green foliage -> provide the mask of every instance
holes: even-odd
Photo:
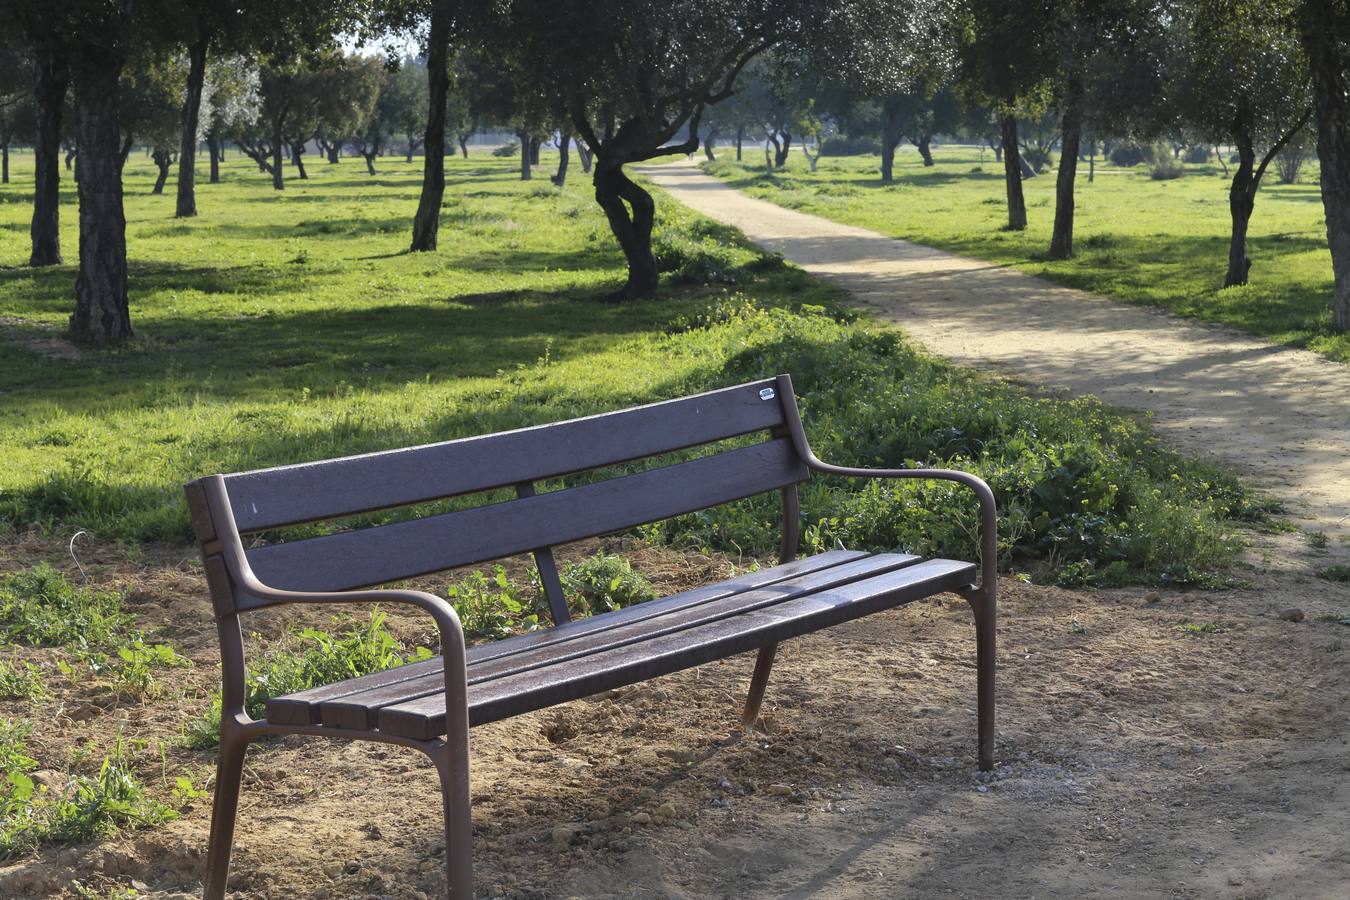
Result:
[[[1223,630],[1221,626],[1216,623],[1209,622],[1207,623],[1183,623],[1175,626],[1175,630],[1187,635],[1196,636],[1217,633]]]
[[[521,598],[517,587],[511,582],[502,566],[496,565],[491,581],[481,572],[476,571],[447,588],[447,597],[454,607],[466,636],[472,638],[498,639],[516,630],[531,630],[539,625],[538,613],[530,602]]]
[[[1350,564],[1336,564],[1320,569],[1317,573],[1319,577],[1332,581],[1346,583],[1350,583]]]
[[[0,769],[6,773],[6,781],[0,784],[0,860],[9,859],[45,845],[79,843],[114,834],[121,829],[132,829],[159,824],[178,817],[174,809],[149,797],[131,767],[120,737],[113,753],[104,759],[96,776],[68,775],[60,789],[36,783],[30,774],[36,767],[36,761],[25,755],[25,731],[6,721],[0,724]]]
[[[162,690],[162,685],[155,675],[155,670],[167,668],[183,668],[191,666],[191,661],[178,653],[166,643],[147,644],[139,637],[128,645],[118,648],[117,653],[118,662],[114,668],[114,688],[120,694],[144,698],[158,696]]]
[[[656,591],[646,577],[633,569],[631,563],[623,557],[598,552],[582,562],[569,564],[561,575],[564,593],[573,609],[588,615],[592,615],[618,609],[655,598]]]
[[[1305,538],[1309,546],[1314,549],[1321,550],[1327,548],[1329,541],[1328,535],[1324,532],[1318,531],[1305,533]]]
[[[22,668],[14,664],[0,660],[0,700],[35,700],[45,695],[46,689],[41,673],[38,668],[31,663],[25,663]]]
[[[10,640],[37,646],[65,646],[89,650],[109,647],[129,629],[130,619],[121,609],[122,593],[73,586],[63,574],[43,563],[23,572],[0,576],[0,633]]]
[[[514,141],[492,149],[491,156],[498,158],[511,158],[517,156],[520,151],[520,145]]]
[[[365,623],[354,623],[342,634],[336,635],[310,628],[303,629],[280,647],[265,654],[258,664],[249,668],[245,682],[245,710],[251,717],[260,718],[265,715],[265,701],[270,698],[368,674],[431,657],[431,650],[422,646],[409,653],[384,625],[385,615],[376,608]],[[186,736],[187,745],[198,750],[213,747],[218,743],[222,704],[221,696],[216,692],[203,715],[189,724]]]
[[[1184,166],[1164,147],[1158,147],[1153,154],[1154,160],[1149,168],[1149,178],[1155,181],[1171,180],[1182,177],[1185,172]]]

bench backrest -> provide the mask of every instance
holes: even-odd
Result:
[[[808,475],[788,433],[789,409],[795,422],[795,401],[786,375],[684,398],[590,417],[459,440],[224,476],[231,511],[240,534],[263,531],[505,488],[515,488],[516,499],[318,537],[262,545],[246,551],[251,567],[265,584],[286,590],[331,591],[381,584],[527,552],[533,552],[555,622],[566,621],[567,613],[551,547],[620,530],[773,490],[782,490],[791,521],[785,521],[784,548],[796,543],[796,485]],[[681,462],[537,494],[536,482],[756,433],[767,432],[765,440]],[[186,486],[198,540],[204,544],[216,534],[206,495],[195,481]],[[268,605],[229,586],[212,584],[218,615]]]

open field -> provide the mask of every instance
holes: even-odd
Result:
[[[1047,397],[940,362],[842,307],[840,294],[662,198],[657,252],[668,276],[656,300],[617,306],[597,301],[620,281],[621,261],[583,177],[562,190],[514,179],[515,161],[484,157],[450,163],[439,253],[404,254],[421,164],[383,159],[373,180],[356,161],[310,163],[311,179],[279,194],[232,154],[222,186],[201,185],[199,220],[174,222],[171,197],[150,197],[151,166],[135,156],[127,173],[134,341],[118,351],[89,351],[62,338],[74,268],[26,269],[26,156],[0,200],[0,761],[23,777],[0,783],[0,897],[175,897],[200,891],[212,775],[210,712],[219,674],[209,604],[187,531],[179,484],[196,475],[423,442],[553,420],[790,370],[796,377],[813,442],[827,460],[868,465],[945,462],[980,470],[1000,493],[1003,566],[999,770],[987,779],[974,773],[973,631],[965,605],[948,596],[792,644],[770,686],[764,732],[743,737],[734,728],[751,661],[739,658],[474,731],[475,858],[483,897],[878,897],[986,894],[1001,879],[1006,897],[1130,892],[1182,896],[1332,896],[1350,874],[1343,841],[1350,784],[1343,765],[1350,585],[1240,562],[1240,544],[1267,540],[1270,507],[1221,470],[1163,448],[1145,426],[1090,401]],[[250,750],[232,886],[245,898],[432,896],[444,889],[435,776],[420,758],[383,746],[288,738]],[[566,573],[601,551],[624,554],[664,594],[763,563],[776,542],[777,502],[750,502],[562,550]],[[857,490],[816,480],[804,491],[804,553],[846,543],[969,553],[970,499],[943,489]],[[319,610],[263,611],[246,622],[253,673],[299,680],[365,640],[387,662],[435,645],[430,621],[386,609],[385,631]],[[526,608],[488,618],[477,633],[528,626],[533,596],[526,562],[509,559],[501,577]],[[463,597],[465,573],[420,578],[418,587]],[[75,258],[75,209],[63,207],[67,260]],[[1303,622],[1278,618],[1298,604]]]
[[[1248,286],[1220,290],[1226,265],[1229,230],[1227,184],[1217,165],[1187,165],[1180,179],[1153,181],[1144,167],[1124,170],[1098,164],[1096,181],[1088,182],[1085,162],[1078,167],[1074,260],[1052,261],[1046,258],[1054,215],[1055,171],[1024,182],[1029,224],[1026,232],[1008,232],[1002,166],[991,154],[965,145],[936,148],[936,166],[924,168],[917,153],[907,146],[897,153],[895,183],[881,184],[876,156],[823,157],[814,176],[798,153],[784,170],[766,175],[758,149],[746,152],[744,164],[734,163],[734,148],[722,147],[708,171],[756,197],[892,236],[1011,266],[1077,288],[1211,322],[1232,325],[1278,342],[1307,348],[1343,362],[1350,361],[1350,337],[1332,331],[1332,275],[1315,164],[1305,167],[1300,184],[1278,185],[1271,167],[1257,200],[1247,247],[1253,265]]]

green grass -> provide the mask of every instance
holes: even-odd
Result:
[[[934,167],[924,168],[916,153],[904,149],[898,154],[895,183],[882,185],[876,156],[825,157],[813,176],[800,156],[794,156],[786,170],[767,175],[762,164],[737,164],[725,154],[707,170],[754,197],[893,236],[1008,265],[1055,282],[1214,323],[1232,325],[1279,343],[1311,349],[1337,361],[1350,362],[1350,335],[1334,333],[1331,308],[1332,278],[1315,164],[1305,167],[1302,183],[1277,185],[1272,169],[1263,182],[1251,224],[1248,255],[1254,262],[1248,286],[1221,290],[1226,267],[1229,227],[1227,183],[1217,166],[1185,166],[1184,178],[1152,181],[1145,166],[1127,170],[1098,166],[1097,178],[1089,184],[1086,163],[1080,163],[1076,194],[1075,258],[1064,262],[1045,259],[1054,217],[1055,171],[1050,171],[1024,184],[1030,226],[1023,232],[1007,232],[1002,163],[970,146],[937,147]]]
[[[739,234],[659,199],[657,252],[666,278],[655,300],[617,305],[599,302],[621,280],[622,262],[584,180],[558,191],[543,182],[520,183],[509,159],[450,160],[439,253],[404,253],[421,170],[400,160],[382,160],[383,175],[369,179],[355,162],[311,165],[311,180],[275,194],[250,166],[231,158],[222,185],[200,185],[198,220],[172,220],[172,198],[148,195],[151,168],[134,156],[126,175],[135,341],[120,350],[52,354],[71,301],[72,266],[37,272],[23,267],[23,239],[4,243],[0,264],[0,315],[7,321],[0,373],[0,528],[88,529],[98,537],[131,542],[190,538],[180,484],[199,475],[396,447],[562,419],[786,372],[794,374],[812,440],[825,459],[864,465],[944,464],[973,469],[988,479],[1000,497],[1000,561],[1068,583],[1210,583],[1233,556],[1232,520],[1260,518],[1262,511],[1231,476],[1165,449],[1144,426],[1089,401],[1048,400],[949,366],[844,310],[839,293],[749,246]],[[951,484],[849,484],[818,478],[803,489],[804,545],[816,551],[840,543],[969,557],[975,525],[971,497]],[[739,554],[772,554],[778,543],[779,504],[769,496],[642,529],[650,540]],[[0,194],[0,227],[19,234],[27,225],[27,158],[19,157],[16,181]],[[66,253],[74,253],[74,210],[65,209]]]

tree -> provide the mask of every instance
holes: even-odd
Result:
[[[738,74],[758,55],[778,44],[822,51],[818,56],[859,59],[870,35],[894,35],[908,10],[903,4],[866,0],[841,0],[828,6],[806,0],[635,0],[601,3],[578,0],[516,0],[492,44],[497,52],[509,53],[526,86],[541,88],[566,111],[576,132],[595,155],[593,179],[595,195],[626,258],[629,277],[615,298],[632,299],[651,295],[658,282],[651,242],[655,206],[651,195],[624,173],[625,165],[697,150],[704,109],[733,94]],[[867,64],[891,65],[897,57],[889,46],[867,58]]]
[[[219,165],[226,136],[233,132],[247,130],[256,124],[260,112],[259,73],[256,64],[248,57],[237,55],[215,56],[208,60],[200,120],[209,154],[210,183],[214,184],[220,181]]]
[[[122,134],[123,158],[136,141],[150,148],[159,173],[151,193],[162,194],[172,164],[178,154],[184,88],[183,73],[188,64],[181,56],[161,51],[147,50],[133,56],[119,85],[119,123]]]
[[[12,30],[0,35],[0,183],[6,184],[10,182],[10,145],[21,130],[30,131],[32,122],[31,79],[33,64],[27,49],[20,41],[17,33]]]
[[[17,19],[24,32],[31,57],[32,91],[35,125],[34,130],[35,178],[33,211],[30,228],[31,246],[30,265],[36,267],[61,264],[63,260],[60,245],[60,156],[70,79],[69,50],[58,20],[46,16],[39,3],[20,4],[17,10]]]
[[[1298,41],[1285,24],[1293,12],[1288,2],[1255,2],[1251,0],[1195,0],[1179,27],[1175,58],[1182,69],[1181,111],[1187,122],[1216,142],[1231,141],[1239,156],[1229,190],[1231,229],[1228,265],[1223,286],[1246,285],[1251,262],[1246,253],[1246,239],[1258,189],[1270,162],[1312,116],[1308,71]]]
[[[1025,114],[1042,99],[1053,67],[1053,47],[1048,45],[1048,25],[1045,6],[1040,0],[967,0],[962,15],[959,50],[961,89],[968,104],[992,106],[997,111],[1007,198],[1008,230],[1024,230],[1028,222],[1022,186],[1023,173],[1017,122],[1018,114]]]
[[[1317,135],[1316,145],[1321,168],[1320,187],[1334,277],[1333,309],[1335,325],[1340,331],[1350,331],[1350,4],[1345,0],[1302,0],[1297,7],[1293,23],[1308,65],[1315,111]]]
[[[1057,177],[1055,215],[1049,257],[1062,260],[1072,256],[1075,203],[1075,180],[1085,127],[1121,134],[1155,131],[1163,105],[1161,76],[1165,39],[1165,14],[1157,0],[1062,0],[1049,24],[1056,68],[1053,104],[1061,110],[1059,129],[1062,149]]]
[[[390,76],[380,99],[388,104],[388,112],[394,133],[401,133],[406,138],[406,161],[411,163],[418,148],[430,152],[430,145],[425,145],[426,131],[429,109],[429,87],[424,65],[414,58],[408,57],[402,60]],[[444,153],[444,140],[442,139],[440,152]]]

